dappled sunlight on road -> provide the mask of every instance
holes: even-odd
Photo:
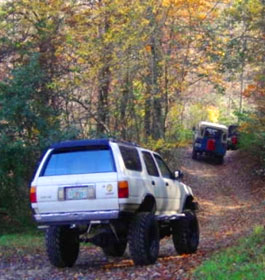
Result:
[[[193,168],[182,167],[182,171],[186,174],[189,174],[189,176],[199,176],[201,178],[216,178],[218,177],[218,173],[213,173],[205,172],[205,170],[203,169],[197,170],[191,169]]]
[[[214,201],[207,200],[203,199],[200,199],[200,210],[203,211],[204,209],[208,209],[215,213],[220,212],[231,210],[241,210],[248,207],[252,207],[250,203],[245,203],[245,202],[234,204],[234,203],[231,199],[229,203],[227,200],[225,205],[222,203],[218,204],[218,202]],[[228,199],[229,201],[229,198]]]
[[[116,261],[112,263],[110,263],[103,265],[102,269],[103,268],[106,269],[119,268],[126,267],[130,267],[134,266],[134,264],[132,260],[128,259],[124,260],[122,260],[119,262]]]

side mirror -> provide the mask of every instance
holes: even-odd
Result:
[[[183,178],[184,176],[183,172],[179,170],[175,171],[175,178],[179,180]]]

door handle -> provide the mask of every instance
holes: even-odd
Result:
[[[151,185],[155,185],[155,181],[150,182],[153,184]]]

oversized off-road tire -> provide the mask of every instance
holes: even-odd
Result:
[[[136,265],[147,265],[155,263],[158,257],[159,249],[159,230],[157,221],[152,213],[143,212],[137,214],[132,221],[130,225],[128,238],[129,244],[129,248],[131,256],[133,260]]]
[[[69,267],[73,266],[78,256],[79,252],[79,235],[77,229],[72,229],[68,226],[50,226],[46,232],[46,248],[49,260],[51,264],[57,267]]]
[[[123,256],[126,249],[127,243],[127,241],[125,240],[121,240],[120,242],[116,241],[112,242],[112,243],[107,245],[101,248],[106,256],[119,257]]]
[[[196,215],[193,211],[189,210],[185,210],[184,213],[186,214],[186,218],[185,220],[181,220],[175,221],[172,223],[172,237],[175,249],[179,254],[190,254],[196,252],[197,248],[199,244],[199,226],[198,221]]]
[[[195,160],[197,159],[197,153],[194,148],[192,151],[192,159]]]

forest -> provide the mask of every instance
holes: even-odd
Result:
[[[125,279],[236,280],[264,279],[265,230],[264,226],[265,190],[265,0],[0,0],[0,279],[65,279],[92,280],[96,279],[121,280]],[[29,198],[30,184],[42,155],[52,143],[68,140],[110,138],[135,142],[146,148],[159,152],[174,170],[180,170],[184,172],[183,182],[190,186],[199,205],[198,216],[201,239],[197,252],[190,255],[175,252],[170,237],[165,237],[156,263],[148,266],[135,266],[126,250],[123,257],[115,258],[107,256],[100,248],[88,243],[82,245],[77,263],[73,268],[59,269],[51,266],[46,256],[44,232],[39,230],[33,220]],[[193,129],[201,120],[226,125],[237,125],[239,132],[239,150],[228,151],[222,164],[200,159],[193,160],[191,149],[194,136]]]
[[[265,167],[265,24],[265,0],[133,0],[8,0],[0,2],[0,212],[23,222],[30,214],[28,196],[28,186],[42,152],[52,143],[70,139],[84,139],[109,137],[132,141],[165,154],[174,149],[190,144],[192,137],[192,127],[202,120],[206,120],[226,124],[240,124],[241,149],[255,156],[261,168]]]

